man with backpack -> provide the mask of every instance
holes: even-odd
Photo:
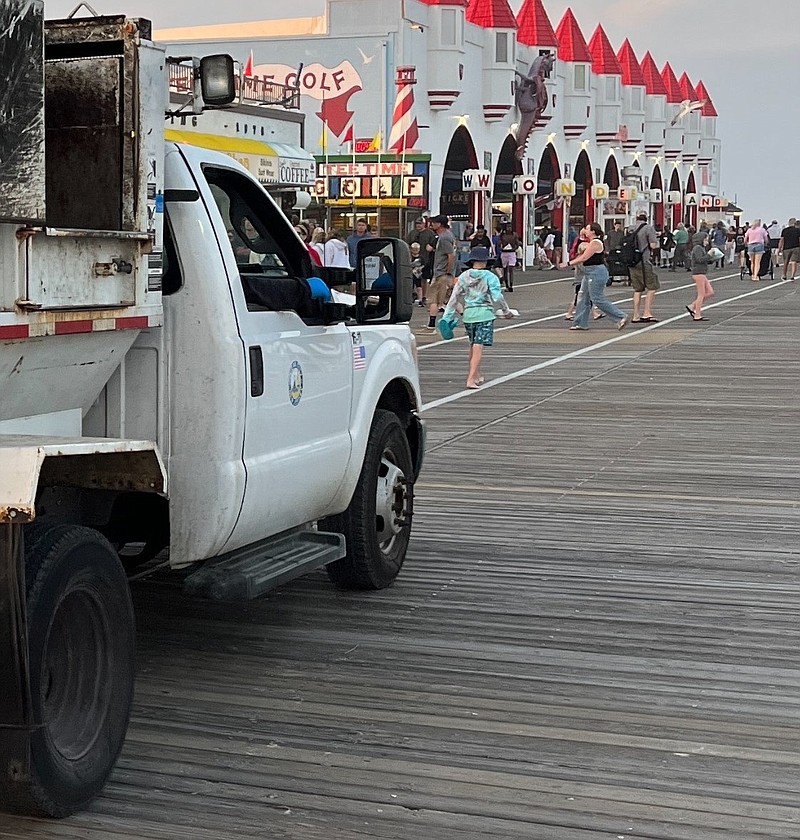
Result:
[[[647,212],[640,212],[637,216],[637,223],[635,228],[623,238],[620,248],[624,262],[628,265],[633,294],[632,299],[632,314],[631,323],[649,323],[659,321],[652,313],[653,301],[660,286],[651,255],[660,248],[658,235],[654,227],[648,223]],[[642,294],[644,292],[644,307],[640,317]]]

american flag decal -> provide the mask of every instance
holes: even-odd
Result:
[[[366,370],[366,349],[364,345],[358,345],[353,348],[353,366],[355,370]]]

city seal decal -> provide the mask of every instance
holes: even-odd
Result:
[[[288,380],[289,394],[290,401],[293,406],[297,406],[300,402],[302,397],[304,381],[302,367],[298,361],[293,361],[290,368]]]

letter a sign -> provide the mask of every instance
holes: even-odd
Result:
[[[698,194],[692,193],[687,193],[685,196],[685,201],[684,203],[685,207],[697,207],[699,199]]]

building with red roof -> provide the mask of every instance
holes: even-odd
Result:
[[[588,49],[592,58],[592,72],[597,78],[595,88],[595,133],[596,141],[601,144],[620,143],[627,133],[622,126],[622,69],[609,40],[602,26],[598,24],[588,44]]]
[[[413,216],[442,212],[452,217],[456,234],[467,219],[489,225],[500,216],[510,217],[530,256],[528,236],[534,225],[560,223],[563,216],[555,185],[560,178],[575,181],[569,214],[576,226],[597,217],[591,189],[598,179],[613,191],[618,185],[637,186],[641,196],[625,207],[630,215],[644,208],[660,221],[670,195],[672,220],[692,219],[683,206],[684,192],[719,191],[720,142],[716,136],[716,110],[701,82],[693,86],[687,73],[677,79],[668,61],[660,72],[649,51],[639,60],[629,39],[615,52],[598,20],[579,20],[569,7],[554,28],[546,0],[384,0],[367,4],[359,0],[325,0],[323,14],[304,19],[287,4],[285,19],[171,30],[156,37],[184,53],[229,52],[242,62],[253,51],[253,76],[298,86],[308,151],[318,156],[318,199],[308,210],[325,227],[349,227],[354,211],[389,234],[406,232]],[[557,56],[544,81],[521,81],[545,51]],[[702,108],[679,117],[682,100],[705,99]],[[640,49],[663,47],[657,32]],[[299,79],[296,67],[306,61]],[[546,101],[541,113],[534,105]]]
[[[542,0],[524,0],[522,5],[516,17],[517,27],[517,40],[519,44],[542,48],[550,47],[558,48],[558,41]]]
[[[627,38],[616,55],[617,60],[621,69],[622,89],[622,122],[621,143],[624,150],[633,152],[637,148],[644,138],[646,121],[646,91],[644,74],[630,42]]]
[[[507,0],[469,0],[466,15],[466,20],[478,26],[486,28],[503,28],[516,30],[516,19]]]

